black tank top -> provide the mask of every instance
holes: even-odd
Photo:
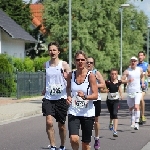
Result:
[[[110,93],[113,93],[118,92],[119,88],[119,87],[122,83],[122,81],[120,80],[118,80],[118,83],[113,83],[112,81],[108,80],[105,81],[106,86]]]

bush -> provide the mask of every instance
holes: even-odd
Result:
[[[18,58],[13,58],[13,64],[16,70],[17,71],[22,72],[20,71],[24,71],[24,64],[22,59]]]
[[[34,67],[34,63],[33,60],[32,60],[28,57],[27,56],[24,60],[24,71],[29,72],[34,72],[35,71]]]
[[[14,73],[13,75],[14,68],[13,66],[10,62],[10,60],[8,56],[3,54],[0,54],[0,67],[1,65],[0,70],[0,96],[9,97],[11,96],[11,93],[15,91]]]
[[[36,57],[34,60],[34,62],[35,72],[40,70],[40,71],[44,70],[43,64],[51,58],[47,57],[40,57],[42,58]]]

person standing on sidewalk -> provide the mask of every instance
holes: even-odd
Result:
[[[110,112],[110,117],[109,130],[113,131],[113,135],[114,137],[118,137],[117,131],[118,123],[118,115],[117,117],[118,112],[119,102],[119,97],[122,100],[123,97],[122,92],[121,86],[122,82],[121,80],[118,80],[118,70],[116,69],[111,69],[110,74],[110,80],[106,80],[105,82],[107,90],[105,91],[108,93],[106,103],[108,108],[109,114]]]
[[[96,81],[96,78],[94,74],[86,68],[86,64],[87,58],[85,52],[80,50],[76,52],[75,57],[74,56],[76,66],[76,70],[71,73],[68,75],[67,84],[67,102],[70,106],[68,112],[68,123],[70,142],[73,150],[79,150],[79,132],[80,126],[81,124],[82,136],[82,150],[90,150],[90,145],[89,145],[91,141],[92,132],[95,116],[95,108],[92,101],[98,98],[98,89]]]
[[[55,132],[53,126],[53,118],[55,118],[58,123],[59,132],[61,143],[59,150],[65,150],[65,146],[64,146],[66,138],[66,129],[65,124],[67,113],[68,107],[66,103],[67,94],[66,93],[66,82],[65,78],[67,78],[67,75],[70,71],[69,64],[68,66],[67,62],[60,60],[58,56],[59,56],[60,50],[59,44],[56,42],[50,42],[48,46],[48,51],[51,58],[49,62],[48,60],[44,65],[46,72],[46,83],[45,88],[43,91],[44,96],[42,106],[42,111],[43,113],[46,117],[46,130],[50,144],[49,146],[50,150],[56,150],[55,139]]]
[[[95,139],[94,137],[95,141],[94,146],[95,149],[99,149],[100,147],[99,133],[100,127],[99,118],[101,111],[101,102],[100,89],[105,87],[105,82],[100,72],[95,69],[95,59],[92,57],[88,57],[87,60],[87,69],[90,71],[92,71],[93,75],[94,73],[97,80],[98,92],[98,99],[93,101],[95,108],[95,120],[94,124],[95,134]]]
[[[139,130],[139,126],[140,110],[140,102],[142,95],[141,87],[140,82],[141,80],[142,84],[142,89],[145,85],[144,86],[143,70],[139,67],[137,67],[138,59],[136,57],[132,57],[130,60],[130,67],[124,71],[122,78],[124,80],[126,80],[126,77],[129,82],[127,88],[127,104],[128,104],[131,117],[131,128],[132,126],[135,130]]]
[[[145,80],[144,83],[145,86],[142,88],[141,86],[142,92],[142,96],[140,104],[141,115],[140,120],[140,124],[142,124],[146,122],[145,111],[145,104],[144,97],[146,93],[146,92],[148,89],[148,81],[147,76],[148,74],[146,73],[150,72],[148,69],[149,65],[147,62],[144,62],[145,57],[145,53],[144,51],[140,51],[138,54],[138,62],[137,66],[141,67],[143,69],[143,73],[144,79]]]

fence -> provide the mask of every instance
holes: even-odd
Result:
[[[43,72],[33,72],[35,73],[27,72],[18,72],[15,74],[0,74],[0,97],[16,97],[18,99],[23,97],[36,96],[41,95],[42,90],[44,89],[45,83],[45,73]]]

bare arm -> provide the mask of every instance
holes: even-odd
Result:
[[[98,70],[96,73],[96,78],[98,81],[98,85],[97,83],[98,88],[104,88],[105,86],[105,82],[100,72]]]
[[[119,93],[122,100],[123,95],[122,92],[121,84],[119,87]]]
[[[98,88],[95,75],[92,73],[89,75],[89,80],[92,93],[91,95],[87,95],[87,100],[94,100],[98,99]]]
[[[127,83],[130,82],[126,79],[128,76],[128,70],[125,70],[123,73],[122,77],[121,78],[122,83]]]
[[[144,76],[142,68],[140,68],[141,76],[140,74],[142,85],[144,85],[145,79],[145,74]]]
[[[148,65],[147,74],[148,77],[150,77],[150,65]]]
[[[71,98],[71,81],[72,73],[71,71],[68,75],[67,80],[67,85],[66,89],[67,97],[69,97],[70,96]]]
[[[71,70],[68,63],[65,61],[63,61],[63,67],[64,71],[68,73],[68,75],[70,71],[71,73]]]
[[[68,63],[64,61],[63,62],[62,66],[63,64],[63,70],[64,70],[63,74],[65,79],[67,80],[67,75],[68,77],[69,72],[71,72],[71,70]]]

